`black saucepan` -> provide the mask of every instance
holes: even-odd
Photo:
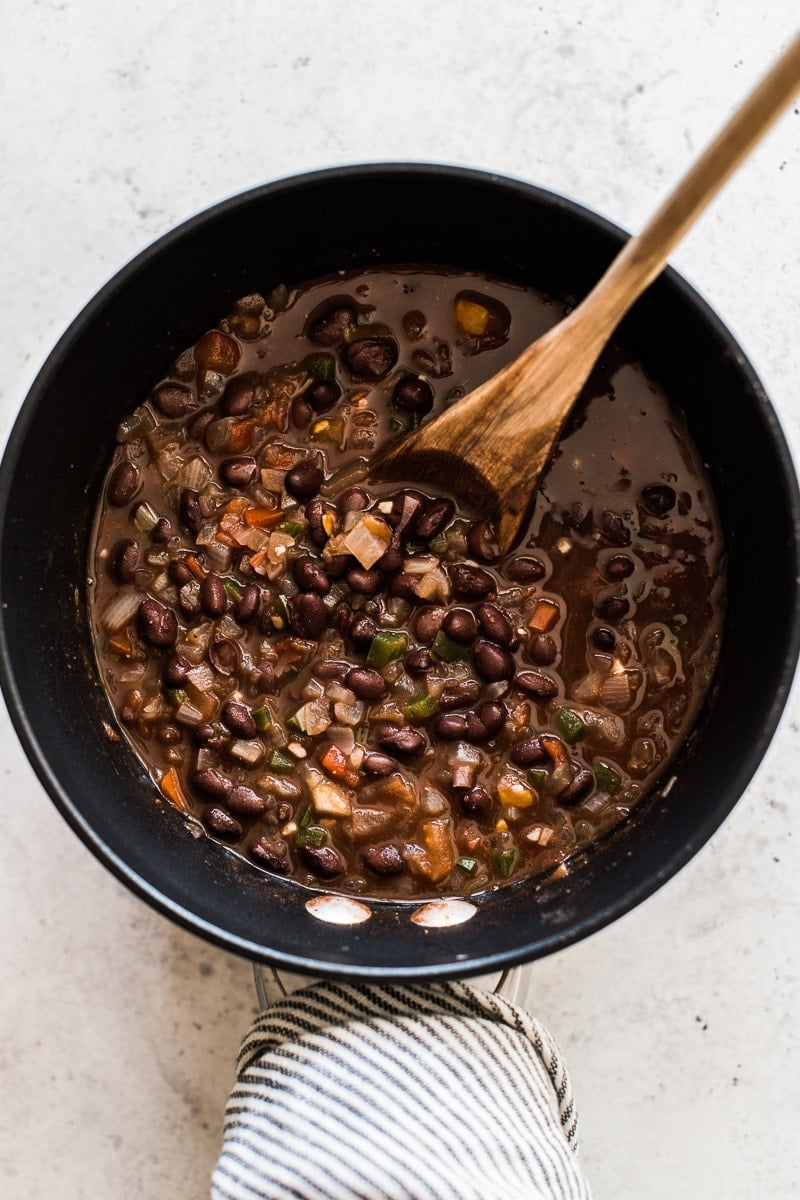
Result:
[[[744,790],[767,747],[787,696],[798,653],[798,489],[784,439],[761,386],[738,346],[712,312],[674,272],[666,271],[625,320],[618,337],[681,405],[713,478],[729,546],[729,601],[724,650],[713,695],[671,773],[674,783],[642,804],[631,820],[567,877],[544,886],[525,881],[480,898],[470,921],[441,928],[420,927],[409,918],[414,906],[376,903],[363,923],[339,925],[317,920],[305,907],[311,892],[259,872],[208,839],[191,839],[181,815],[163,803],[124,740],[108,740],[103,723],[114,723],[94,666],[85,607],[88,538],[99,489],[120,417],[139,402],[178,354],[246,293],[305,281],[346,267],[417,262],[473,268],[534,285],[571,302],[589,290],[626,236],[587,210],[549,192],[487,174],[438,166],[378,165],[321,172],[264,186],[219,205],[170,233],[124,268],[76,319],[43,366],[14,426],[0,476],[0,674],[13,721],[40,779],[67,820],[99,858],[124,882],[168,916],[230,950],[303,971],[332,976],[420,979],[476,973],[544,955],[600,928],[644,899],[687,862],[716,830]]]

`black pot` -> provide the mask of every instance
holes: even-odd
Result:
[[[787,697],[798,653],[798,490],[786,445],[761,385],[731,335],[675,272],[666,270],[626,319],[617,336],[679,403],[711,472],[729,547],[729,598],[724,650],[713,696],[670,773],[676,780],[667,794],[655,794],[575,872],[546,886],[524,881],[479,899],[473,919],[451,928],[421,928],[408,918],[414,906],[377,902],[363,924],[342,926],[319,922],[304,907],[311,893],[292,883],[265,876],[209,839],[192,841],[179,814],[162,802],[126,742],[107,739],[102,722],[114,722],[94,665],[85,605],[87,551],[92,518],[119,419],[142,399],[172,361],[244,293],[300,282],[346,267],[415,262],[484,270],[573,301],[587,292],[626,238],[622,231],[561,197],[524,184],[466,170],[432,166],[380,165],[326,171],[268,185],[225,202],[167,235],[122,270],[77,318],[48,359],[25,402],[8,444],[0,477],[0,674],[13,722],[40,779],[67,820],[99,858],[125,883],[167,915],[228,949],[298,970],[333,976],[421,979],[476,973],[541,956],[599,929],[649,895],[686,863],[715,831],[742,793],[766,750]]]

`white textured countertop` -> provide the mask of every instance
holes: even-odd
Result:
[[[129,4],[31,0],[3,12],[0,160],[0,437],[3,441],[39,365],[72,317],[115,270],[163,231],[219,199],[263,181],[321,166],[368,160],[438,160],[489,168],[566,193],[634,230],[795,30],[797,0],[647,0],[462,3],[237,2],[131,0]],[[681,875],[631,914],[592,938],[528,969],[527,1003],[561,1041],[581,1108],[583,1157],[597,1200],[788,1200],[800,1174],[799,938],[800,882],[798,704],[796,696],[757,777],[723,829]],[[0,961],[0,1193],[8,1200],[205,1197],[238,1042],[255,1004],[249,967],[174,927],[124,890],[71,834],[28,767],[3,708],[0,720],[2,957]],[[742,343],[764,381],[796,454],[800,442],[800,103],[794,105],[674,256],[674,263],[713,305]]]

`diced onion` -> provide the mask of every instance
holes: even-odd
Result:
[[[101,620],[104,630],[108,633],[118,633],[129,624],[137,612],[142,599],[138,593],[131,591],[121,593],[113,597],[105,607]]]

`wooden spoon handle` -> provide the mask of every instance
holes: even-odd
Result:
[[[604,342],[633,303],[665,266],[671,252],[695,220],[800,88],[800,35],[797,35],[772,68],[677,185],[640,233],[629,241],[579,308],[592,325],[603,324],[597,335]]]

